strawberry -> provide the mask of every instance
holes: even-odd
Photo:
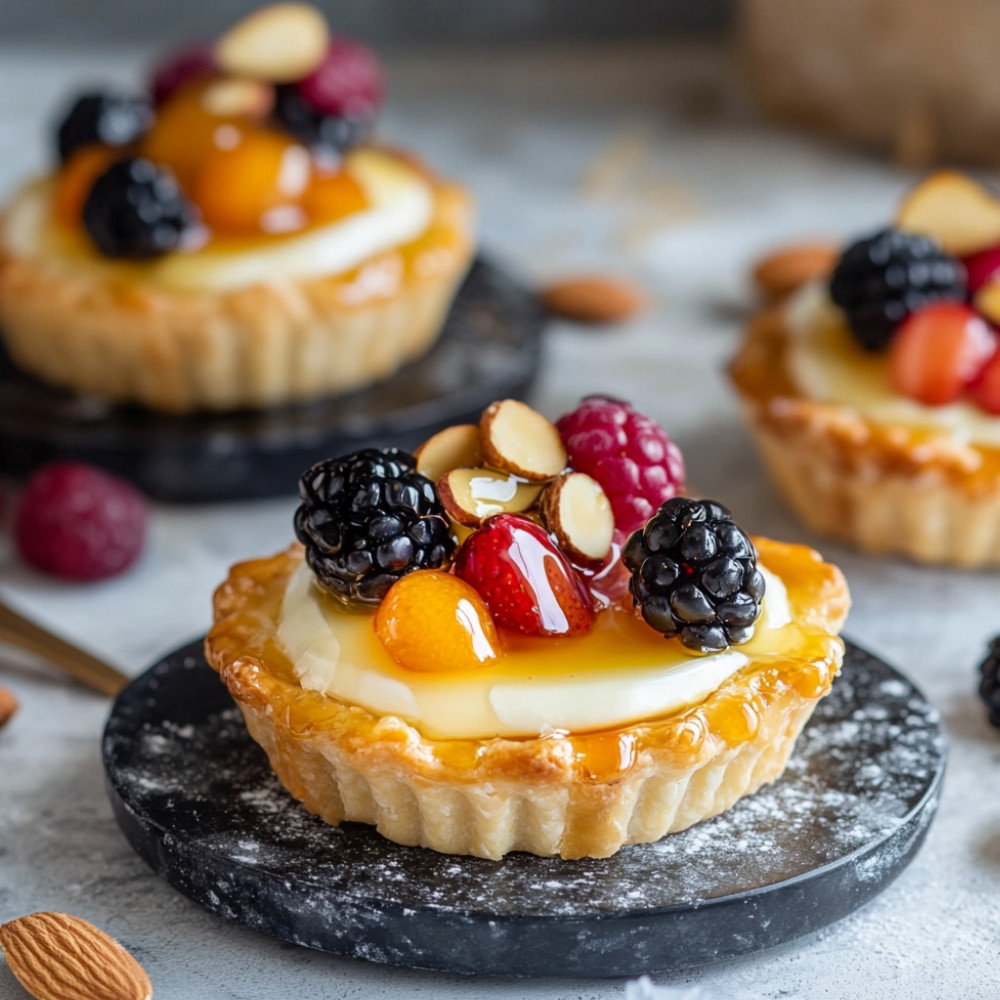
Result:
[[[590,596],[577,573],[558,549],[544,529],[526,516],[514,514],[499,514],[487,519],[480,528],[466,539],[453,564],[454,572],[479,592],[497,625],[529,635],[542,636],[579,636],[589,631],[594,618]]]
[[[900,325],[892,342],[889,363],[890,380],[897,391],[930,406],[942,405],[955,401],[976,378],[986,362],[996,350],[996,336],[982,317],[969,306],[951,302],[938,302],[927,306],[912,314]]]
[[[982,409],[991,414],[1000,415],[1000,350],[997,350],[983,368],[969,389],[969,395]]]

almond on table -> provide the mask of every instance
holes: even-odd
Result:
[[[832,271],[839,257],[839,249],[836,244],[824,242],[812,242],[792,245],[778,249],[762,257],[753,268],[752,278],[756,286],[769,298],[782,298],[808,282],[828,276]]]
[[[0,685],[0,726],[2,726],[17,712],[19,705],[17,699],[7,688]]]
[[[579,322],[595,324],[611,324],[624,321],[638,314],[646,305],[646,295],[639,287],[624,279],[595,275],[589,275],[552,282],[540,291],[540,299],[549,311],[559,316]]]

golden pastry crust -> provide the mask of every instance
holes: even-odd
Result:
[[[791,334],[780,306],[755,315],[729,371],[742,402],[745,416],[768,472],[777,490],[811,529],[846,541],[870,552],[900,554],[921,562],[977,567],[1000,565],[1000,450],[966,442],[947,432],[872,423],[850,407],[821,402],[799,394],[787,373],[787,353]]]
[[[434,214],[428,231],[412,243],[377,255],[347,273],[317,279],[273,281],[222,292],[173,291],[124,274],[120,277],[46,256],[18,257],[0,248],[0,329],[12,358],[25,371],[57,386],[168,412],[266,407],[308,400],[356,388],[387,377],[406,362],[425,353],[433,343],[472,257],[471,204],[462,187],[432,179]]]
[[[388,839],[446,852],[497,858],[512,850],[567,857],[607,857],[627,843],[649,842],[719,813],[782,772],[798,734],[819,699],[828,692],[844,648],[836,634],[847,613],[849,597],[842,575],[809,549],[758,539],[763,562],[785,579],[797,618],[811,636],[807,650],[750,664],[699,705],[660,719],[605,732],[518,739],[430,740],[401,718],[383,717],[300,687],[275,635],[286,583],[304,558],[299,545],[272,558],[237,564],[215,595],[215,623],[206,641],[206,655],[243,711],[250,733],[265,749],[280,780],[306,807],[334,825],[347,819],[375,824]]]

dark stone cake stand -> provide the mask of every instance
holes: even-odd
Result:
[[[294,494],[300,473],[316,460],[367,446],[415,447],[438,429],[454,423],[477,422],[481,411],[495,399],[525,396],[538,371],[545,314],[534,295],[494,265],[478,259],[461,287],[437,344],[427,355],[408,365],[391,378],[372,387],[311,404],[267,410],[170,416],[134,407],[118,407],[96,397],[80,397],[46,385],[19,372],[0,349],[0,469],[19,474],[53,458],[72,458],[91,462],[131,479],[152,498],[168,501],[199,502]]]
[[[110,798],[119,823],[138,854],[179,891],[220,916],[292,943],[383,963],[471,974],[602,977],[670,971],[710,963],[780,944],[824,927],[860,907],[887,886],[914,856],[936,811],[945,763],[945,743],[937,713],[906,678],[882,661],[849,643],[842,673],[802,735],[787,771],[776,783],[741,801],[725,814],[654,844],[626,847],[610,859],[569,861],[514,854],[496,862],[394,845],[365,825],[330,826],[305,811],[278,783],[222,684],[193,643],[167,656],[131,684],[115,703],[105,731],[103,750]]]

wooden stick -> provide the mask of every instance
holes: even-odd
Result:
[[[25,618],[4,604],[0,603],[0,639],[37,655],[56,665],[81,682],[106,695],[115,696],[130,682],[129,678],[98,658],[49,632],[37,624]]]

